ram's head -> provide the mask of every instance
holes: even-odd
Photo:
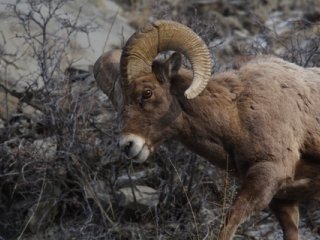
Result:
[[[128,157],[140,161],[144,161],[162,141],[173,136],[183,129],[183,116],[180,101],[181,97],[185,100],[195,98],[204,90],[211,76],[211,58],[206,44],[189,28],[181,24],[170,21],[157,21],[147,25],[132,35],[126,44],[122,52],[117,50],[106,53],[97,60],[94,67],[94,74],[99,86],[109,97],[120,116],[122,128],[122,133],[120,139],[120,146]],[[167,61],[154,60],[159,53],[170,50],[176,51]],[[181,68],[181,53],[186,56],[192,66],[193,72]]]

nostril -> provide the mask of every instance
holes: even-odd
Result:
[[[133,145],[133,141],[128,141],[130,142],[127,142],[123,148],[123,152],[128,156],[129,156],[130,150]]]

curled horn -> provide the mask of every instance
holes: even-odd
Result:
[[[93,71],[98,87],[107,95],[115,109],[120,110],[124,103],[124,99],[125,95],[123,91],[123,87],[121,82],[120,67],[120,59],[122,51],[120,50],[113,50],[108,52],[107,52],[100,56],[97,60],[94,65]]]
[[[211,76],[211,67],[212,65],[209,51],[203,40],[189,28],[179,23],[165,20],[160,20],[148,24],[143,28],[131,36],[123,50],[120,62],[120,68],[124,84],[129,84],[134,79],[147,73],[151,73],[152,62],[159,52],[171,50],[183,53],[191,63],[193,71],[193,80],[190,86],[185,92],[185,96],[189,99],[195,98],[197,96],[204,90]]]

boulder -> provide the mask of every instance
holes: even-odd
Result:
[[[48,33],[56,36],[48,40],[48,45],[52,46],[57,49],[65,51],[61,60],[60,70],[64,70],[71,66],[78,69],[87,70],[91,70],[93,65],[96,60],[102,53],[115,47],[121,47],[123,43],[134,31],[127,23],[126,19],[121,16],[122,8],[112,1],[96,0],[90,1],[80,0],[78,1],[66,1],[66,3],[58,12],[61,21],[51,21],[47,28]],[[9,86],[19,92],[23,92],[27,88],[39,89],[44,85],[40,73],[40,68],[33,50],[26,42],[22,36],[24,32],[23,28],[16,17],[10,17],[13,13],[5,7],[0,8],[0,19],[1,23],[0,28],[1,35],[0,40],[1,54],[5,56],[6,61],[0,61],[0,82],[8,81]],[[57,39],[66,39],[66,31],[62,31],[63,25],[62,21],[64,18],[66,22],[75,20],[79,13],[78,23],[82,26],[89,25],[88,35],[85,33],[80,33],[71,36],[70,43],[65,46],[58,47]],[[17,6],[19,11],[27,13],[31,7],[24,3],[18,3]],[[34,23],[30,27],[31,34],[39,33],[40,29]],[[13,3],[9,0],[3,0],[2,5]],[[46,7],[42,7],[43,12],[47,11]],[[7,64],[11,62],[14,64]]]
[[[155,168],[150,168],[146,169],[143,169],[143,170],[130,173],[130,178],[127,173],[119,176],[116,181],[116,185],[119,187],[122,187],[127,186],[133,183],[134,184],[140,184],[144,181],[149,181],[146,179],[152,180],[150,179],[157,178],[157,177],[159,173],[159,169]]]
[[[19,97],[15,96],[10,92],[7,91],[0,86],[0,119],[7,120],[9,120],[18,115],[23,115],[26,117],[35,121],[41,117],[42,113],[41,111],[26,103],[20,101]]]
[[[57,142],[56,138],[52,137],[48,137],[50,138],[38,139],[33,142],[33,145],[38,154],[43,157],[47,160],[54,160],[56,156],[57,148]]]
[[[147,210],[157,205],[159,200],[159,196],[158,191],[150,187],[141,185],[135,185],[137,186],[129,187],[125,187],[118,190],[118,192],[119,206],[130,209],[142,210]]]

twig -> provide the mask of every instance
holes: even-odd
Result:
[[[112,22],[107,34],[104,45],[102,51],[103,52],[105,52],[105,49],[107,45],[107,43],[109,39],[111,31],[112,30],[115,23],[115,21],[117,17],[119,12],[119,7],[115,15],[112,20]]]
[[[169,154],[166,154],[166,157],[169,161],[176,173],[180,182],[182,185],[182,189],[184,194],[186,198],[192,215],[194,222],[196,230],[197,238],[197,239],[201,239],[199,234],[199,230],[197,224],[195,213],[194,213],[192,205],[188,195],[187,190],[183,185],[183,182],[181,177],[177,169],[172,161],[172,160]],[[167,150],[162,147],[161,149],[165,152],[167,152]]]

